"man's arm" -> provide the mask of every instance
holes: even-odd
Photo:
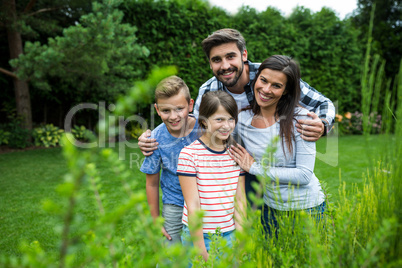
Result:
[[[307,141],[317,141],[321,136],[325,136],[326,135],[328,131],[327,132],[326,122],[325,122],[318,117],[318,115],[313,112],[308,113],[308,115],[313,119],[299,120],[297,124],[296,123],[297,131],[302,134],[301,135],[302,139],[306,140]]]
[[[159,201],[159,182],[160,174],[159,172],[155,174],[146,174],[146,191],[148,204],[150,208],[150,213],[154,220],[155,220],[160,216]],[[167,233],[164,227],[162,227],[162,232],[165,237],[170,240],[171,240],[171,236]]]
[[[299,120],[299,124],[296,124],[297,130],[302,134],[302,138],[307,141],[314,141],[318,140],[321,136],[325,135],[331,130],[334,123],[335,113],[335,107],[330,99],[329,99],[312,87],[305,82],[300,80],[301,93],[301,97],[300,104],[311,112],[308,115],[313,119]]]
[[[154,151],[158,148],[158,144],[160,144],[154,139],[149,138],[151,135],[151,130],[148,129],[148,130],[141,135],[138,139],[138,145],[140,149],[144,156],[149,156],[153,154],[153,150]]]

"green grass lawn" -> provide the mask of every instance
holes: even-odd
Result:
[[[57,230],[61,225],[61,219],[44,211],[42,207],[43,200],[50,199],[59,202],[60,196],[56,191],[57,185],[63,182],[63,178],[67,170],[60,148],[52,148],[0,154],[0,253],[19,255],[19,246],[22,241],[39,241],[44,251],[57,251],[59,246]],[[350,189],[353,183],[362,184],[363,180],[363,175],[371,164],[369,159],[374,157],[392,142],[389,137],[381,136],[371,136],[368,141],[362,136],[346,136],[338,138],[322,138],[317,144],[318,154],[316,164],[315,173],[320,180],[326,182],[328,191],[331,195],[331,201],[336,202],[338,195],[338,188],[341,180],[346,182],[347,188]],[[101,194],[107,196],[105,207],[114,207],[124,201],[127,196],[121,182],[107,168],[105,163],[97,163],[102,180]],[[139,180],[145,188],[145,177],[138,169],[140,162],[138,158],[140,153],[138,149],[131,149],[125,151],[125,162],[130,168],[133,180]],[[96,218],[96,208],[93,195],[88,182],[88,186],[83,192],[83,198],[86,202],[81,202],[78,208],[85,216],[83,220]],[[130,215],[127,215],[126,219],[119,228],[130,228]]]
[[[394,137],[382,135],[372,135],[368,137],[354,135],[356,136],[348,136],[321,138],[317,143],[317,156],[315,166],[315,173],[319,180],[326,183],[328,191],[331,195],[331,201],[336,202],[339,195],[339,187],[342,181],[346,183],[346,191],[351,190],[353,184],[355,184],[360,188],[364,181],[364,174],[367,174],[369,168],[376,164],[373,159],[380,159],[381,155],[388,151],[394,142]]]
[[[58,185],[62,183],[68,170],[61,148],[50,148],[0,154],[0,253],[19,255],[19,246],[22,240],[30,243],[37,240],[45,251],[57,251],[59,247],[59,238],[56,230],[61,228],[62,221],[60,217],[48,213],[42,209],[44,200],[54,200],[58,205],[63,205],[60,195],[56,190]],[[106,163],[97,163],[99,172],[102,179],[101,194],[107,197],[104,202],[105,209],[115,207],[125,201],[128,197],[122,186],[122,182],[108,169]],[[88,181],[82,192],[84,202],[80,203],[77,209],[84,214],[85,218],[80,220],[85,221],[95,217],[98,210],[94,201],[94,196]],[[129,169],[132,174],[132,179],[142,181],[145,188],[145,176],[138,170],[138,161],[131,161],[133,167]],[[132,160],[136,160],[140,153],[139,149],[128,149],[125,153],[125,163],[130,167],[130,154]],[[128,221],[121,224],[120,228],[128,227],[129,215]]]

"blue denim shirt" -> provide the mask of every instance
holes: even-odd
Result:
[[[199,137],[198,130],[198,123],[197,121],[191,133],[185,137],[179,138],[173,137],[169,132],[164,122],[152,131],[151,138],[155,138],[159,142],[158,149],[154,151],[152,155],[146,157],[140,169],[140,171],[146,174],[156,174],[162,169],[160,177],[160,183],[162,191],[162,200],[163,204],[172,204],[180,206],[184,206],[184,200],[178,177],[176,174],[179,155],[181,151],[184,147],[189,145]]]

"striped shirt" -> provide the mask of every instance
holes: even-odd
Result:
[[[182,176],[195,177],[197,185],[201,208],[204,212],[203,223],[203,233],[214,233],[217,227],[221,228],[221,232],[227,232],[235,229],[234,217],[235,199],[239,176],[246,174],[241,169],[229,155],[226,150],[222,151],[214,151],[207,147],[202,141],[198,139],[188,146],[182,149],[179,158],[177,170],[177,175]],[[188,226],[188,212],[186,203],[184,203],[182,222]]]

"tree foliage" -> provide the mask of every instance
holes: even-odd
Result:
[[[137,36],[141,43],[149,49],[150,54],[146,61],[142,62],[140,67],[148,71],[154,66],[158,66],[173,65],[177,66],[179,71],[178,75],[184,79],[190,88],[193,97],[197,97],[198,89],[211,75],[206,58],[201,47],[201,41],[215,30],[226,27],[230,18],[223,10],[216,8],[211,9],[206,1],[198,0],[186,0],[182,1],[176,0],[132,0],[122,2],[121,8],[126,15],[124,21],[138,27]]]
[[[62,33],[63,29],[75,23],[81,16],[89,13],[92,9],[92,1],[76,0],[71,0],[67,1],[63,0],[23,0],[19,1],[16,1],[16,6],[18,13],[18,23],[17,27],[23,36],[25,41],[33,41],[40,40],[45,43],[49,36],[54,37]]]
[[[4,41],[0,47],[1,52],[0,63],[0,72],[7,76],[0,76],[0,81],[4,84],[6,91],[0,97],[5,97],[8,101],[12,101],[6,89],[11,89],[11,81],[13,81],[14,96],[16,111],[24,126],[29,129],[32,127],[31,94],[29,86],[27,81],[19,79],[14,72],[18,71],[13,67],[11,71],[7,61],[18,58],[23,52],[23,40],[27,40],[32,39],[39,40],[49,35],[57,35],[63,28],[72,23],[82,14],[87,12],[91,2],[79,0],[72,0],[68,1],[58,0],[54,1],[44,0],[33,0],[27,1],[3,0],[0,9],[0,26],[2,30],[0,33],[0,40]],[[9,116],[12,111],[6,111],[5,114]]]
[[[37,42],[27,42],[25,46],[26,53],[10,63],[18,69],[18,76],[24,79],[29,79],[38,88],[44,90],[53,90],[65,92],[74,92],[74,101],[78,102],[89,101],[95,101],[99,99],[115,99],[118,93],[122,93],[129,88],[133,81],[141,75],[141,70],[136,68],[140,59],[149,54],[145,47],[136,44],[136,28],[130,25],[121,23],[124,14],[112,5],[94,3],[93,12],[87,15],[82,16],[78,23],[65,29],[62,36],[48,39],[48,44],[41,44]]]
[[[373,40],[372,47],[373,53],[378,54],[387,61],[386,72],[388,77],[394,77],[398,72],[400,60],[402,56],[402,0],[358,0],[358,7],[355,14],[352,19],[356,28],[360,29],[360,38],[364,44],[367,39],[370,16],[373,4],[376,6],[374,15],[374,19],[372,35]]]

